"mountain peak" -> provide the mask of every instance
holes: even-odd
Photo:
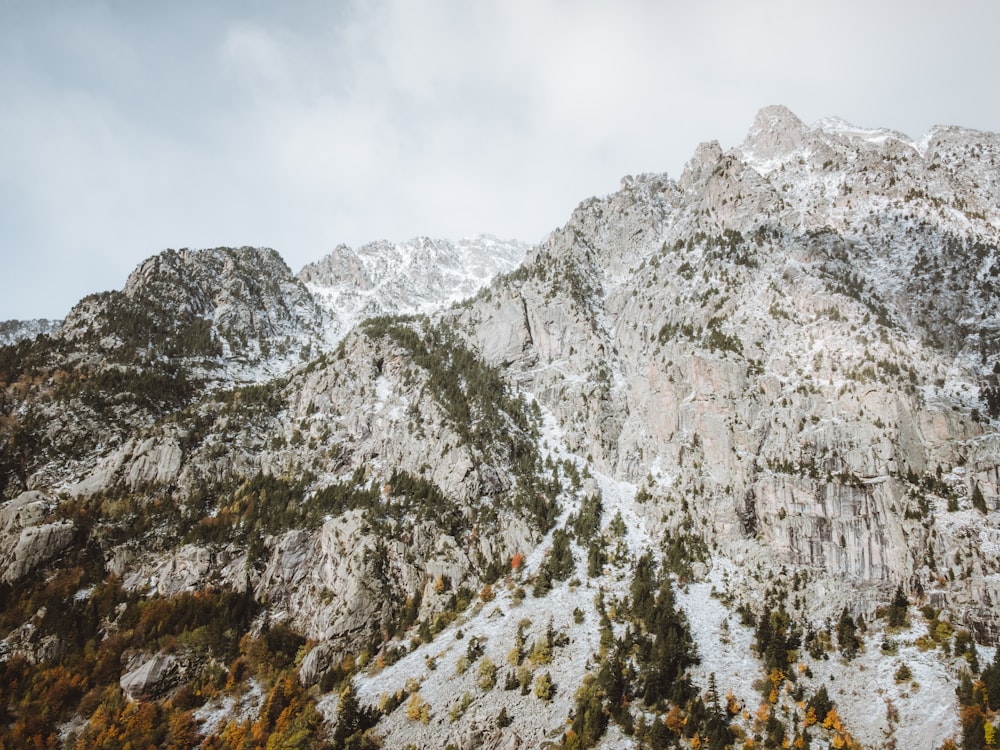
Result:
[[[742,146],[742,150],[762,159],[770,159],[782,157],[798,149],[802,145],[808,131],[807,127],[793,112],[783,105],[769,105],[758,112]]]

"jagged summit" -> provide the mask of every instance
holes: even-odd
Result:
[[[421,237],[405,242],[378,241],[366,244],[355,250],[341,244],[324,258],[305,266],[297,277],[307,284],[328,314],[327,335],[332,340],[337,340],[361,319],[381,314],[427,313],[471,296],[496,276],[513,270],[525,256],[529,246],[522,242],[501,240],[488,235],[479,235],[454,242]]]
[[[743,150],[763,160],[774,159],[786,156],[802,147],[808,130],[804,123],[786,107],[779,105],[771,105],[759,111],[742,145]]]

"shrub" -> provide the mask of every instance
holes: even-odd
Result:
[[[480,661],[477,671],[477,684],[481,690],[487,691],[492,690],[496,683],[496,666],[488,656],[484,656]]]
[[[555,687],[552,681],[551,674],[547,671],[536,678],[534,684],[534,692],[537,697],[548,702],[553,696],[555,691]]]
[[[424,724],[428,724],[430,719],[430,707],[418,692],[412,694],[407,702],[406,711],[407,718],[411,721],[419,721]]]

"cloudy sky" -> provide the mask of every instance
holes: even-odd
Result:
[[[624,174],[655,170],[676,177],[699,141],[718,139],[725,148],[740,143],[760,106],[783,102],[808,123],[835,114],[860,125],[890,127],[917,137],[938,122],[1000,131],[996,76],[1000,69],[1000,3],[854,0],[684,0],[493,0],[329,0],[325,2],[0,0],[0,318],[61,317],[84,294],[120,287],[138,261],[166,247],[267,246],[278,248],[294,271],[337,245],[424,235],[455,238],[481,232],[536,242],[565,221],[581,199],[613,191]]]

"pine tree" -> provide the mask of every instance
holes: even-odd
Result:
[[[588,576],[593,577],[600,576],[603,572],[603,568],[607,561],[606,553],[605,553],[603,541],[600,537],[595,537],[590,543],[588,549]]]
[[[857,654],[860,648],[860,642],[857,636],[857,628],[855,622],[845,606],[841,615],[837,628],[838,645],[845,658],[849,660],[854,658]]]
[[[347,686],[341,691],[338,709],[338,720],[332,738],[334,748],[343,748],[347,739],[353,735],[361,729],[361,716],[357,696],[352,682],[348,681]]]
[[[901,627],[905,625],[909,602],[900,584],[897,588],[896,592],[888,612],[888,623],[889,627]]]
[[[812,710],[817,723],[822,723],[826,718],[833,704],[829,697],[825,685],[821,685],[815,694],[808,701],[807,708]]]

